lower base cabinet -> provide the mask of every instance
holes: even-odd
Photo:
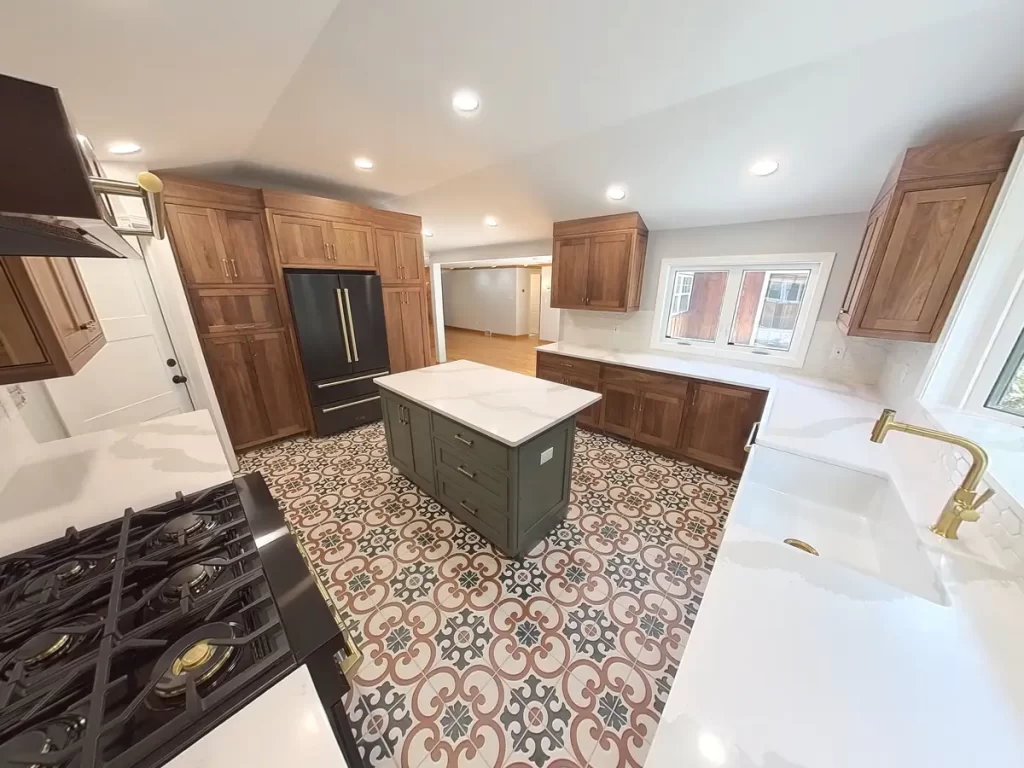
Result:
[[[738,475],[744,467],[747,455],[745,448],[755,425],[761,417],[767,395],[766,391],[638,370],[621,366],[600,364],[545,352],[538,352],[537,377],[602,393],[602,400],[595,404],[596,414],[584,420],[581,413],[578,423],[582,426],[601,431],[729,475]],[[589,374],[585,378],[564,371],[584,365]]]
[[[395,467],[446,508],[455,517],[479,533],[506,555],[522,555],[564,518],[568,507],[576,419],[569,417],[519,446],[508,446],[382,388],[380,392],[389,457]]]

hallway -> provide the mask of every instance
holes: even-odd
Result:
[[[448,360],[469,360],[531,376],[535,375],[536,357],[535,348],[550,343],[539,340],[536,336],[507,337],[503,336],[485,336],[479,332],[445,326],[445,334]]]

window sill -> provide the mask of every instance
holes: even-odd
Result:
[[[760,354],[736,349],[707,346],[698,343],[692,344],[678,344],[670,342],[656,341],[650,344],[651,352],[664,352],[697,356],[708,359],[734,363],[745,363],[768,366],[790,368],[801,368],[805,363],[806,351],[803,356]]]
[[[986,479],[998,493],[1002,492],[1020,508],[1024,508],[1024,472],[1020,471],[1024,464],[1024,429],[1007,422],[974,414],[942,405],[921,403],[925,410],[941,429],[970,439],[982,446],[988,455],[989,463]]]

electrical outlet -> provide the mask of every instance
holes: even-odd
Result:
[[[832,348],[830,354],[830,360],[842,360],[845,356],[846,350],[845,346],[840,344],[835,344]]]

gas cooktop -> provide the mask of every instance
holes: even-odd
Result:
[[[80,532],[71,527],[64,537],[0,559],[0,767],[38,765],[84,767],[158,765],[293,670],[297,665],[234,481],[144,510],[126,510],[120,518]]]

